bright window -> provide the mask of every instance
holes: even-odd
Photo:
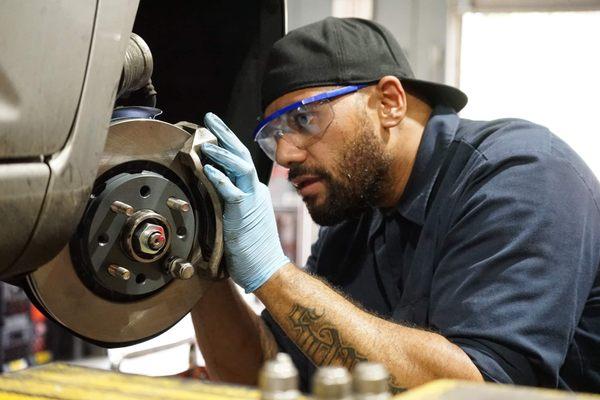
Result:
[[[576,150],[600,178],[600,123],[600,12],[591,12],[507,13],[467,13],[463,15],[461,46],[460,86],[469,96],[469,103],[461,114],[464,118],[477,119],[488,119],[508,117],[524,118],[548,127]]]

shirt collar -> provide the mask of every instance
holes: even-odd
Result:
[[[438,106],[433,109],[429,120],[424,130],[415,161],[412,172],[403,195],[395,209],[405,218],[421,226],[424,224],[427,205],[435,182],[450,144],[454,138],[460,119],[453,109],[443,106]]]

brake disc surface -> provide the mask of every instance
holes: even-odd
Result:
[[[205,291],[211,280],[221,277],[222,233],[221,206],[215,190],[201,172],[195,174],[181,162],[179,151],[198,137],[192,124],[184,124],[185,129],[156,120],[124,120],[111,125],[96,182],[81,223],[70,243],[52,261],[30,274],[26,280],[27,290],[34,301],[47,315],[80,337],[107,347],[121,346],[146,340],[166,330],[188,313]]]

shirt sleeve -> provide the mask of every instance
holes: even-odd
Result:
[[[465,351],[487,380],[506,383],[557,387],[560,370],[592,285],[599,260],[599,213],[592,190],[568,159],[555,155],[551,149],[524,149],[515,155],[497,154],[492,158],[480,157],[484,160],[472,169],[468,186],[456,198],[450,226],[440,246],[440,254],[432,283],[429,313],[430,325]]]

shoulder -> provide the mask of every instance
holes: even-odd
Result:
[[[523,180],[532,179],[551,179],[553,175],[571,180],[573,184],[577,184],[595,199],[600,199],[600,186],[594,174],[576,152],[566,143],[547,128],[529,121],[518,119],[502,119],[490,121],[474,121],[462,119],[459,126],[457,135],[461,135],[460,141],[474,149],[474,160],[470,166],[474,175],[493,173],[513,169],[518,170]]]
[[[497,156],[519,153],[538,152],[551,152],[552,141],[555,137],[547,128],[529,121],[518,119],[508,118],[489,121],[477,121],[461,119],[457,134],[461,136],[461,141],[477,149],[478,153],[482,155],[486,158],[493,158]]]

